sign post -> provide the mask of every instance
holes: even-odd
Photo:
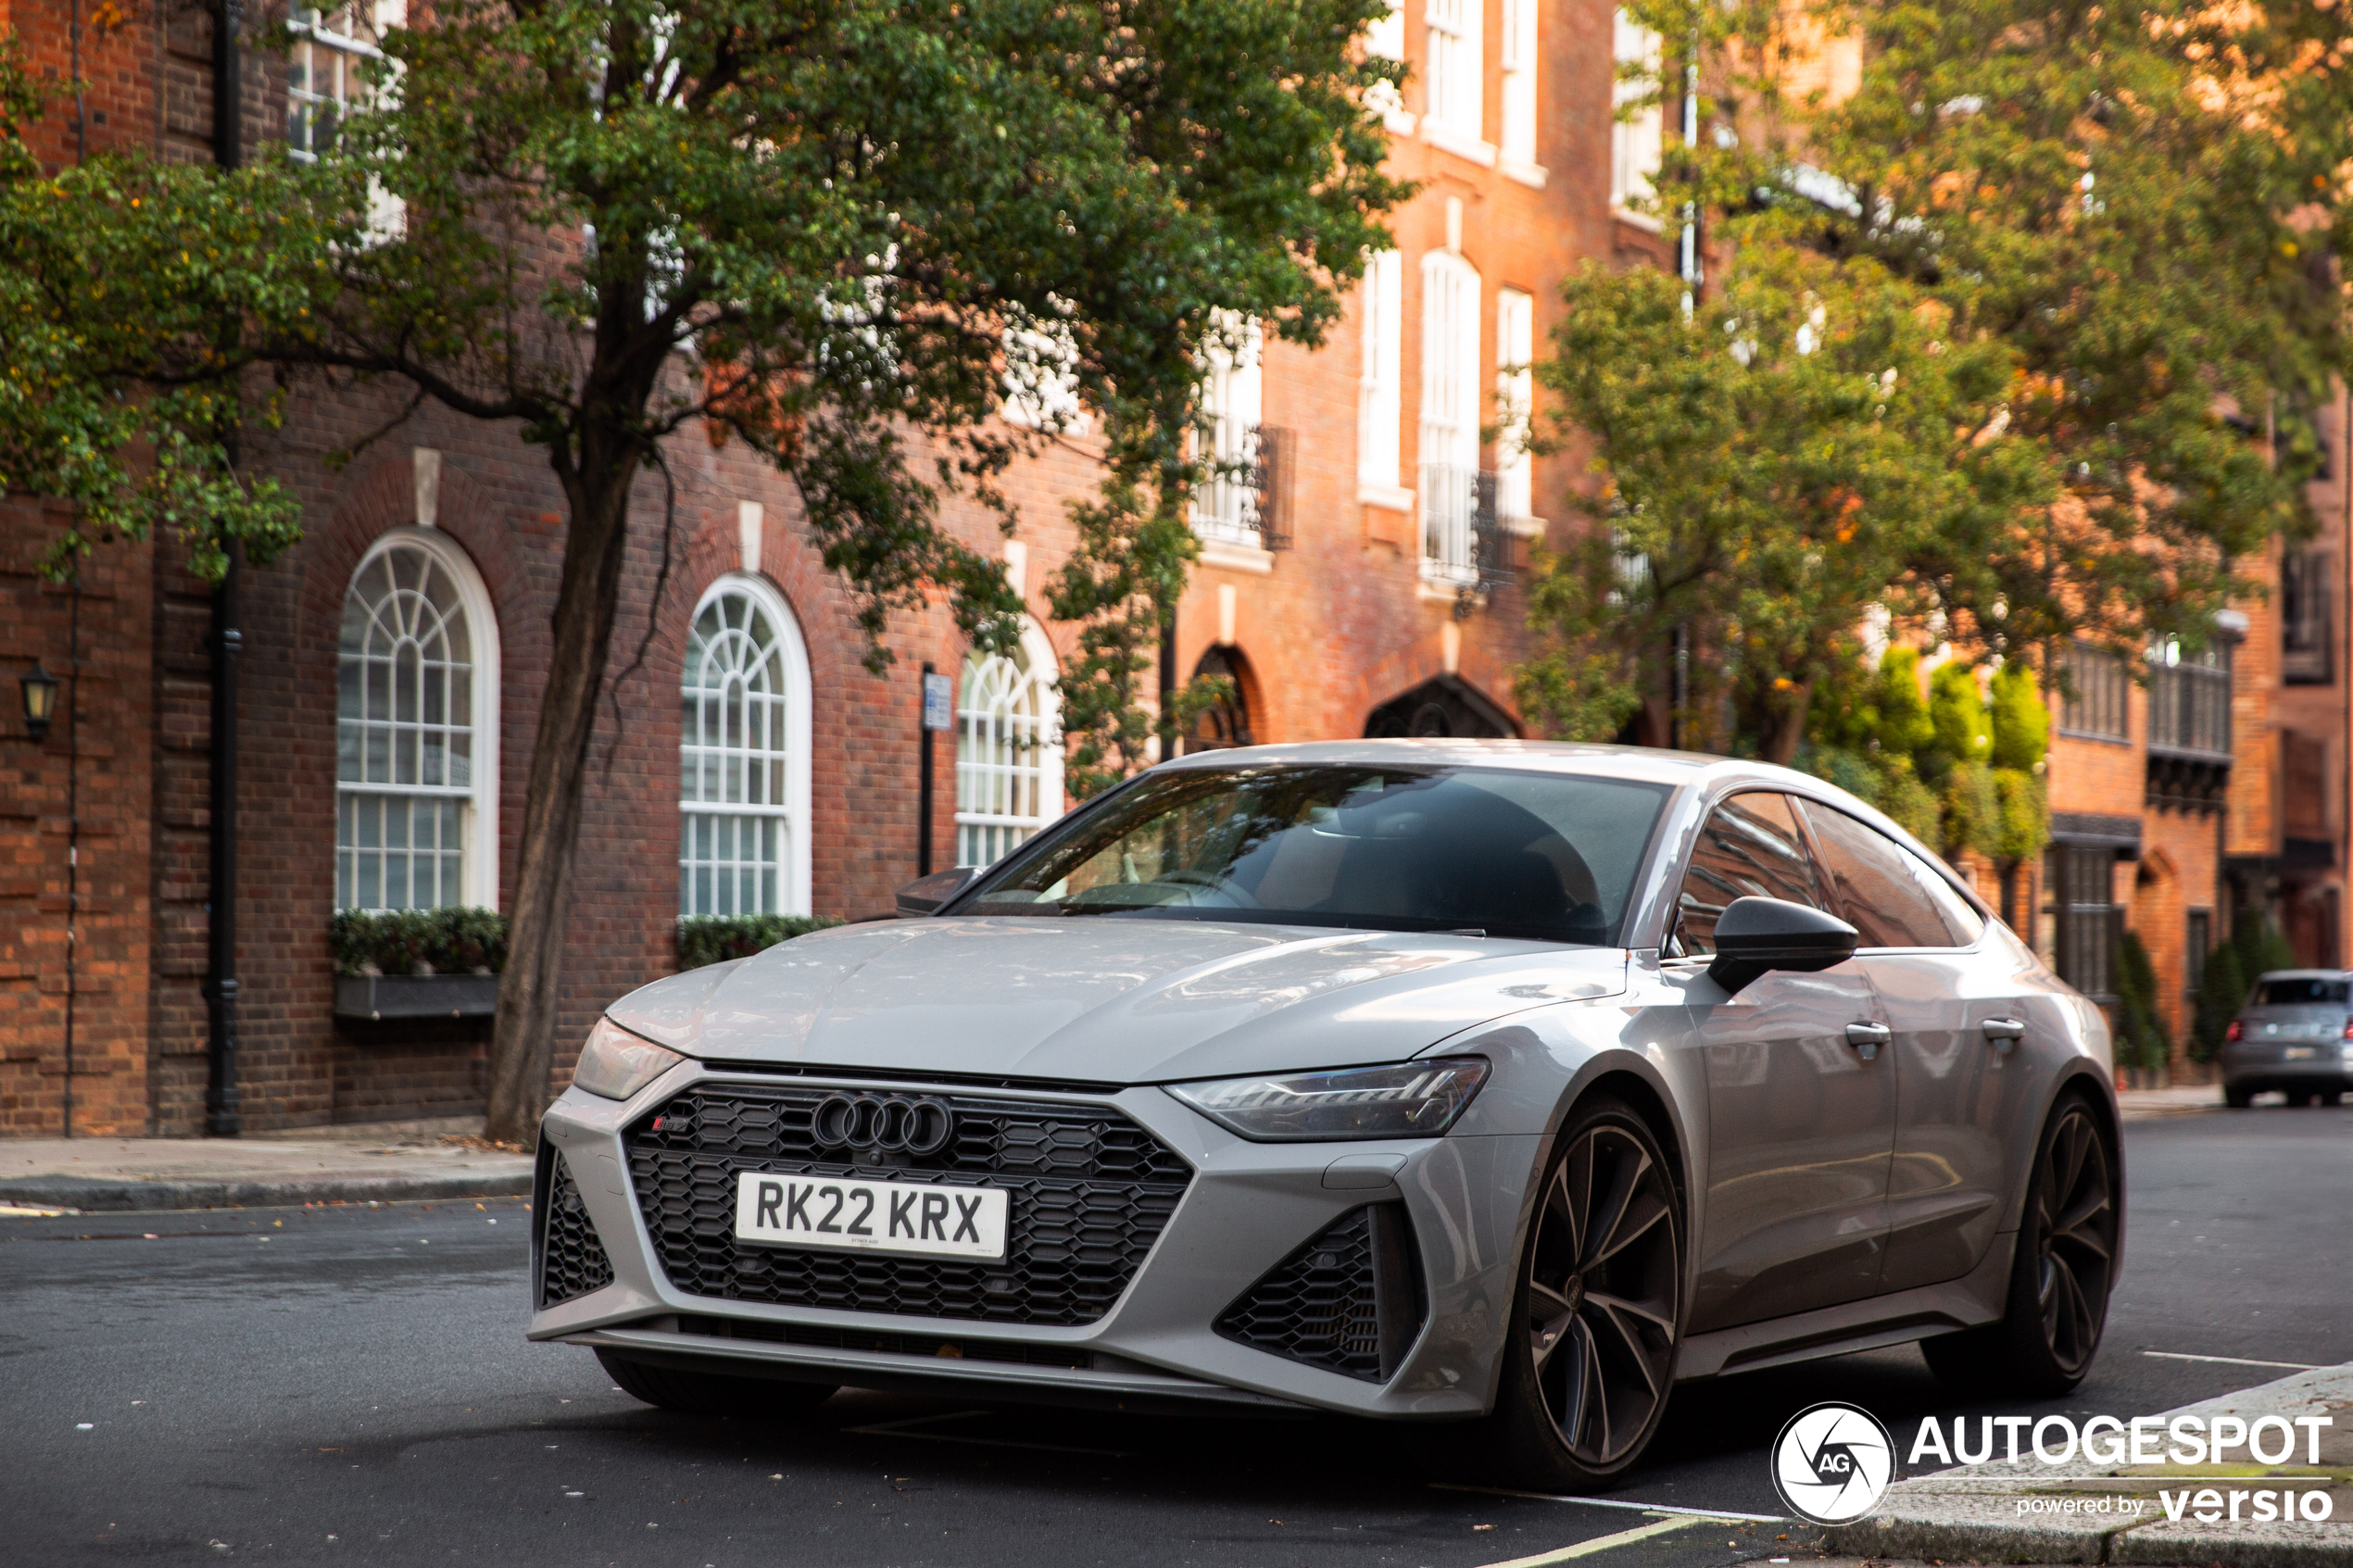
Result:
[[[917,843],[918,878],[931,875],[933,859],[934,734],[953,728],[953,690],[950,677],[936,672],[934,665],[926,661],[922,668],[922,702],[920,741],[919,812]]]

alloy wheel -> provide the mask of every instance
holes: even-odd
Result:
[[[1539,1209],[1525,1295],[1531,1357],[1548,1414],[1573,1458],[1590,1468],[1607,1468],[1635,1449],[1667,1396],[1676,1336],[1681,1269],[1678,1232],[1667,1175],[1640,1139],[1625,1128],[1604,1123],[1585,1128],[1554,1169]]]
[[[2099,1342],[2111,1280],[2117,1221],[2111,1161],[2090,1114],[2079,1105],[2064,1110],[2045,1147],[2036,1216],[2037,1299],[2046,1345],[2058,1366],[2071,1374],[2087,1365]]]

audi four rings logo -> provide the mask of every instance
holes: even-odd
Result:
[[[930,1155],[945,1148],[952,1133],[953,1116],[948,1105],[938,1099],[834,1093],[818,1102],[812,1116],[812,1136],[820,1147],[872,1148],[885,1152]]]

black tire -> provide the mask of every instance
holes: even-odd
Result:
[[[2114,1259],[2120,1223],[2116,1151],[2104,1120],[2081,1095],[2068,1094],[2057,1103],[2036,1148],[2011,1273],[2005,1318],[1994,1323],[1923,1341],[1921,1349],[1931,1370],[1948,1386],[1983,1395],[1995,1390],[2029,1397],[2056,1397],[2072,1390],[2087,1373],[2097,1352],[2114,1278]]]
[[[635,1361],[609,1349],[598,1348],[596,1354],[603,1368],[620,1388],[640,1401],[681,1413],[762,1420],[781,1420],[802,1414],[822,1403],[837,1391],[833,1386],[681,1370]]]
[[[2253,1096],[2252,1091],[2234,1087],[2226,1086],[2224,1093],[2225,1103],[2230,1109],[2244,1110],[2251,1107]]]
[[[2343,1090],[2322,1091],[2317,1097],[2317,1103],[2323,1108],[2332,1108],[2341,1106],[2343,1098]]]
[[[1685,1218],[1683,1200],[1672,1167],[1649,1126],[1622,1102],[1598,1096],[1572,1110],[1545,1168],[1522,1253],[1494,1411],[1477,1424],[1429,1428],[1421,1435],[1428,1453],[1443,1456],[1448,1470],[1476,1469],[1487,1483],[1551,1493],[1593,1487],[1632,1468],[1654,1436],[1667,1403],[1680,1336]]]

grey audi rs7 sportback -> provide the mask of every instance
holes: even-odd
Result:
[[[1916,1339],[1944,1377],[2056,1394],[2074,1386],[2095,1357],[2120,1256],[2121,1168],[2107,1026],[1946,869],[1880,813],[1823,782],[1768,765],[1620,747],[1390,740],[1230,749],[1162,764],[1083,806],[985,871],[943,873],[901,892],[900,918],[837,927],[649,985],[610,1006],[543,1126],[532,1337],[592,1347],[623,1388],[673,1409],[788,1413],[845,1385],[1148,1408],[1304,1411],[1455,1424],[1438,1447],[1544,1490],[1592,1484],[1639,1459],[1675,1383]]]

